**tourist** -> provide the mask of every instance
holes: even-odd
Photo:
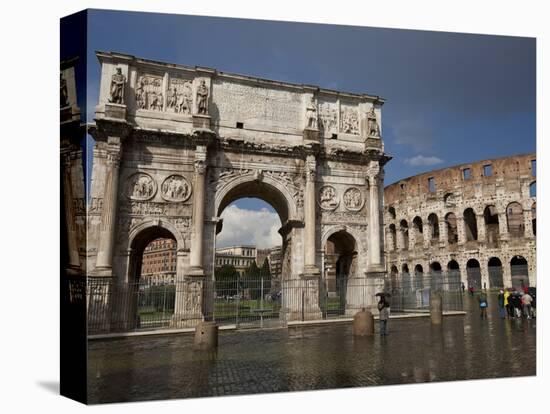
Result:
[[[380,299],[377,306],[379,311],[380,333],[381,337],[387,335],[387,324],[389,317],[389,304],[386,300],[385,296],[381,295]]]
[[[506,318],[506,310],[505,299],[504,295],[505,295],[503,290],[500,290],[498,296],[498,301],[499,315],[502,319]]]
[[[463,282],[461,282],[461,287],[463,294],[465,291],[465,286]]]
[[[481,318],[485,318],[487,317],[487,313],[486,310],[488,306],[487,296],[485,292],[482,291],[479,296],[478,299],[479,300],[480,314]]]
[[[468,289],[469,292],[471,296],[474,296],[474,288],[473,286],[469,286]]]
[[[521,298],[521,294],[517,291],[514,291],[511,297],[512,300],[512,304],[514,312],[514,317],[519,318],[521,318],[522,312]]]
[[[523,309],[523,313],[524,315],[527,319],[531,319],[531,306],[533,299],[529,293],[525,292],[521,297],[521,301]]]
[[[507,315],[509,318],[513,317],[511,306],[509,299],[510,297],[510,293],[509,289],[506,289],[503,296],[504,298],[504,304],[507,314]]]

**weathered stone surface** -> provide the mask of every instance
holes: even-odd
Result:
[[[458,268],[462,282],[468,287],[468,261],[475,260],[479,263],[480,283],[476,283],[475,289],[497,287],[495,275],[501,271],[504,286],[509,287],[520,283],[519,275],[512,280],[511,262],[518,256],[525,257],[529,284],[536,286],[536,198],[530,196],[530,189],[536,180],[531,161],[536,160],[536,154],[515,156],[466,164],[425,173],[402,180],[386,187],[384,191],[385,204],[384,215],[386,262],[393,279],[399,284],[405,267],[412,274],[416,266],[426,272],[440,268],[444,273],[452,265]],[[432,177],[436,191],[429,191],[428,181]],[[485,166],[491,166],[491,175],[484,174]],[[489,260],[493,264],[501,262],[501,270],[496,266],[489,267]],[[524,270],[517,266],[516,272]]]
[[[352,241],[332,255],[355,254],[348,278],[365,281],[368,271],[384,271],[381,217],[383,168],[390,158],[384,154],[381,137],[381,110],[384,100],[376,96],[331,91],[311,86],[299,85],[219,72],[213,69],[160,63],[122,54],[97,52],[102,70],[95,125],[89,128],[96,140],[90,198],[95,201],[95,213],[88,217],[88,270],[95,276],[110,276],[120,283],[137,282],[141,248],[156,236],[169,237],[176,241],[177,256],[176,279],[185,282],[183,291],[176,294],[173,326],[194,326],[202,321],[212,299],[204,296],[205,286],[213,280],[214,244],[220,216],[226,206],[241,197],[258,197],[271,204],[279,215],[282,223],[282,278],[297,281],[296,298],[282,298],[285,318],[320,319],[319,287],[328,275],[324,260],[327,242],[334,234],[347,234]],[[352,314],[362,307],[372,306],[374,288],[356,290],[351,283],[348,288],[347,313]],[[374,134],[379,145],[374,149],[367,147],[365,141]]]
[[[195,330],[194,343],[194,349],[199,350],[213,350],[217,348],[218,344],[218,327],[215,323],[211,322],[202,322],[196,326]]]
[[[363,309],[355,314],[353,320],[352,331],[354,336],[370,336],[374,335],[374,318],[371,312],[367,311],[363,307]]]

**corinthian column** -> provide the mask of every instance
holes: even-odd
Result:
[[[96,267],[98,271],[111,271],[114,241],[118,187],[121,150],[120,142],[111,142],[107,151],[106,170],[106,178],[104,192],[103,208],[101,216],[101,223],[99,235],[98,248]]]
[[[63,188],[65,212],[66,216],[68,255],[69,261],[67,270],[73,271],[78,269],[80,265],[76,224],[76,217],[74,209],[74,204],[76,200],[73,196],[72,182],[71,177],[71,159],[70,154],[62,154],[63,160]]]
[[[306,276],[319,276],[320,272],[315,263],[315,224],[315,191],[316,169],[316,160],[314,155],[308,155],[306,159],[306,180],[304,206],[305,212],[304,216],[305,224],[304,256],[305,272]]]
[[[380,218],[379,195],[379,184],[378,180],[380,171],[379,165],[377,161],[371,161],[367,173],[367,177],[369,184],[369,257],[368,271],[372,271],[374,272],[383,270],[382,265],[380,249],[381,245],[380,238]]]
[[[191,236],[190,257],[190,267],[187,274],[191,276],[204,276],[203,263],[203,251],[204,215],[206,164],[206,160],[207,150],[206,146],[200,145],[196,147],[194,166],[195,167],[194,182],[193,215],[192,219],[193,223],[193,228]]]

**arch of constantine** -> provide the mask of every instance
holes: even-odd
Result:
[[[536,153],[527,154],[465,164],[425,173],[399,181],[385,188],[385,203],[384,218],[387,267],[393,284],[397,285],[411,279],[421,279],[426,274],[455,273],[465,287],[488,288],[536,286]]]
[[[385,268],[383,225],[383,169],[390,158],[384,152],[381,129],[381,110],[384,100],[377,96],[350,93],[226,73],[212,69],[157,62],[118,53],[96,52],[101,65],[101,82],[95,122],[88,130],[96,140],[87,218],[86,260],[74,260],[87,270],[90,279],[110,290],[123,290],[139,278],[142,252],[149,242],[159,237],[174,239],[177,246],[176,278],[183,288],[177,292],[173,327],[193,326],[211,313],[212,299],[204,288],[214,277],[215,240],[223,225],[221,214],[225,207],[241,197],[258,197],[273,206],[281,220],[283,279],[295,287],[281,299],[286,320],[320,318],[319,287],[327,272],[325,268],[327,245],[331,245],[331,254],[341,257],[340,265],[349,279],[366,283],[347,283],[346,314],[353,314],[362,307],[372,307],[377,289],[383,285]],[[69,251],[78,251],[77,241],[69,238]],[[122,309],[110,311],[124,313],[133,307],[130,302]]]

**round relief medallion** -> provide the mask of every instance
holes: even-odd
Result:
[[[171,175],[165,179],[161,187],[161,194],[162,198],[168,201],[172,201],[176,202],[181,201],[186,201],[190,197],[191,193],[191,186],[188,182],[183,176],[179,175]]]
[[[356,187],[352,187],[347,189],[344,193],[343,198],[343,202],[346,209],[352,211],[357,211],[361,210],[364,204],[364,199],[360,190]]]
[[[321,208],[327,210],[333,210],[337,208],[339,204],[339,202],[335,188],[327,185],[320,188],[319,193],[319,197],[318,202]]]
[[[127,183],[127,189],[126,194],[130,199],[137,200],[148,200],[154,197],[156,190],[156,184],[152,177],[147,174],[141,172],[132,175],[128,178]]]

